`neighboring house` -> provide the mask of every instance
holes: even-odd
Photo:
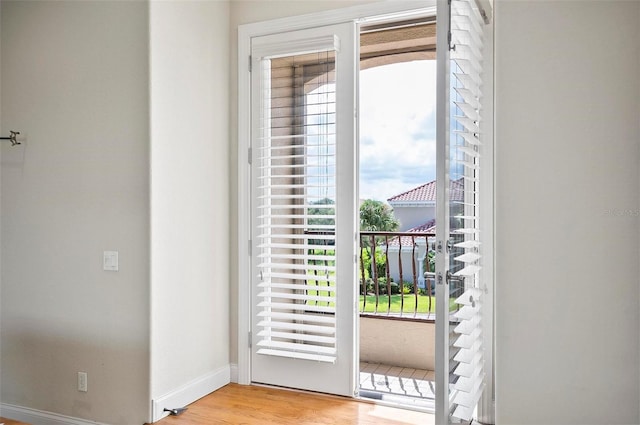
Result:
[[[423,272],[427,271],[425,263],[427,251],[427,242],[430,242],[435,238],[422,235],[413,237],[408,235],[394,238],[388,243],[388,250],[389,272],[392,279],[397,282],[414,282],[414,273],[420,288],[425,288],[426,284]],[[427,233],[431,233],[435,234],[435,219],[432,219],[427,222],[419,226],[406,230],[405,232],[420,234]],[[400,276],[400,259],[402,263],[402,276]],[[415,271],[414,268],[414,259],[415,261]]]
[[[430,233],[435,234],[436,181],[434,180],[394,196],[387,200],[392,207],[394,215],[400,223],[399,232],[407,232],[419,234]],[[389,243],[389,263],[390,275],[394,281],[413,282],[414,267],[412,257],[416,260],[416,271],[419,287],[424,288],[425,284],[424,274],[426,267],[427,242],[431,241],[433,237],[418,236],[414,237],[408,236],[393,239]],[[462,179],[452,181],[450,185],[450,193],[452,204],[462,201],[463,190],[462,185]],[[400,264],[399,257],[402,263],[402,280],[400,276]]]
[[[431,232],[435,233],[436,181],[434,180],[394,196],[387,200],[393,209],[394,216],[400,223],[399,232],[405,232],[418,233]],[[414,277],[414,259],[416,264],[415,271],[419,287],[424,288],[426,283],[424,278],[427,238],[419,237],[402,236],[389,242],[389,272],[392,279],[397,282],[413,282]],[[400,275],[400,259],[402,263],[402,279]]]
[[[429,221],[435,219],[436,181],[434,180],[394,196],[387,200],[390,205],[393,209],[394,215],[400,223],[399,231],[404,232],[423,225]]]

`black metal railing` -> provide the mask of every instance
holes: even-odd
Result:
[[[421,232],[386,232],[360,231],[359,274],[360,312],[361,316],[368,316],[405,319],[432,320],[435,318],[435,295],[434,253],[430,248],[435,237],[435,233]]]

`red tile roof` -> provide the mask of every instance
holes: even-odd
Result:
[[[410,236],[401,236],[400,238],[396,237],[389,240],[388,247],[398,247],[401,243],[402,247],[409,247],[413,246],[413,243],[420,243],[421,246],[426,239],[422,236],[414,238]],[[423,224],[410,229],[405,232],[409,233],[436,233],[435,219],[432,219],[427,222]]]
[[[390,203],[411,202],[435,202],[436,198],[436,181],[434,180],[394,196],[386,200]],[[450,194],[451,200],[458,201],[463,199],[464,184],[463,179],[450,181]]]
[[[392,202],[421,201],[435,201],[436,197],[436,180],[430,182],[409,190],[402,193],[394,196],[388,199],[388,202]]]

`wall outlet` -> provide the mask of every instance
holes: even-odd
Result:
[[[78,372],[78,377],[77,375],[78,381],[78,391],[83,392],[87,392],[88,390],[88,374],[85,372]]]

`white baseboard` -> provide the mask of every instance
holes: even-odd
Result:
[[[238,383],[238,365],[234,363],[233,363],[231,364],[230,365],[230,381],[234,383]]]
[[[152,421],[155,422],[168,415],[168,412],[164,412],[164,408],[171,409],[183,407],[222,387],[230,382],[230,365],[225,366],[202,376],[152,401]]]
[[[28,423],[34,425],[108,425],[94,421],[71,417],[55,413],[48,412],[15,405],[2,403],[0,405],[0,415],[6,418]]]

